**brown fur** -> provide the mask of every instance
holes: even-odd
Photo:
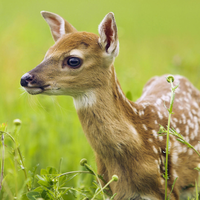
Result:
[[[58,39],[54,46],[49,49],[43,62],[34,69],[22,77],[22,85],[31,94],[37,94],[42,93],[50,95],[71,95],[74,99],[77,112],[85,134],[95,152],[98,171],[108,182],[114,174],[118,175],[119,181],[111,184],[111,189],[113,193],[117,193],[115,200],[122,200],[145,198],[156,200],[164,199],[165,188],[163,175],[164,171],[166,139],[166,136],[158,136],[159,124],[166,127],[168,118],[168,114],[164,104],[169,108],[170,90],[170,86],[165,79],[166,76],[152,78],[146,85],[140,99],[135,103],[128,100],[123,93],[117,79],[113,64],[114,58],[117,54],[118,44],[116,32],[116,26],[113,14],[108,14],[100,26],[100,38],[95,34],[83,32],[78,32],[72,29]],[[200,129],[199,131],[200,119],[200,93],[186,78],[179,76],[175,76],[175,85],[179,83],[174,104],[172,120],[172,126],[179,132],[199,151]],[[168,194],[177,175],[178,179],[171,195],[172,200],[179,199],[180,192],[189,185],[194,183],[199,173],[193,168],[197,167],[200,161],[195,152],[191,151],[181,143],[177,142],[175,136],[170,136],[170,149],[168,171],[169,171],[168,190]],[[82,67],[77,69],[63,68],[62,63],[63,59],[70,55],[73,50],[80,50],[83,61]],[[49,13],[43,17],[48,16],[55,21],[54,14]],[[60,26],[63,18],[60,18],[61,22],[55,22],[54,26]],[[68,22],[65,22],[65,29],[67,30]],[[55,31],[59,32],[59,27],[55,27]],[[52,33],[55,39],[53,30]]]

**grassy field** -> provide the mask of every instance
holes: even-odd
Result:
[[[54,12],[62,16],[71,23],[79,30],[97,33],[97,29],[98,25],[106,14],[111,11],[115,13],[116,21],[118,26],[120,46],[120,53],[115,62],[115,66],[118,77],[124,91],[132,91],[134,101],[141,96],[143,85],[153,76],[165,74],[169,73],[174,74],[180,74],[186,76],[196,87],[200,89],[200,14],[200,2],[196,0],[192,1],[167,1],[152,0],[148,1],[140,0],[126,0],[122,1],[116,0],[104,0],[66,1],[62,0],[56,1],[50,0],[36,1],[24,0],[16,1],[12,0],[8,1],[2,0],[0,3],[0,16],[1,20],[0,33],[0,124],[4,122],[8,124],[8,131],[13,131],[12,121],[17,118],[22,119],[22,125],[19,137],[20,147],[25,160],[26,169],[31,169],[39,163],[38,171],[42,168],[49,166],[58,167],[60,158],[63,158],[62,172],[79,169],[79,162],[83,157],[87,158],[89,163],[95,168],[95,160],[93,152],[85,137],[80,124],[74,107],[72,98],[64,96],[57,97],[39,96],[31,96],[25,93],[20,86],[20,79],[22,75],[36,66],[41,62],[48,48],[54,43],[47,24],[40,15],[40,11],[43,10]],[[16,181],[13,180],[13,165],[10,154],[7,154],[5,169],[7,183],[13,194],[16,189],[20,189],[24,180],[23,174],[20,170]],[[6,140],[8,147],[10,140]],[[81,184],[79,180],[76,184]],[[6,150],[10,151],[7,146]]]

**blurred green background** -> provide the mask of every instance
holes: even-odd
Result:
[[[191,1],[181,0],[170,1],[150,0],[103,0],[99,1],[93,0],[75,0],[71,1],[63,0],[19,0],[0,0],[0,123],[4,122],[8,124],[8,130],[12,132],[13,128],[12,122],[16,118],[22,119],[22,125],[19,137],[20,145],[27,169],[31,169],[39,163],[39,168],[45,168],[48,166],[58,167],[60,158],[63,157],[62,172],[79,169],[79,162],[83,157],[87,158],[90,164],[95,168],[95,160],[93,152],[86,139],[83,132],[74,107],[72,98],[65,96],[56,97],[42,96],[31,96],[25,93],[20,86],[20,79],[22,75],[36,66],[42,61],[46,51],[54,42],[50,33],[48,26],[41,16],[40,11],[44,10],[53,12],[59,14],[72,24],[77,30],[98,33],[97,29],[99,24],[106,14],[111,11],[114,12],[118,28],[120,47],[120,53],[115,62],[116,71],[124,92],[131,91],[133,96],[134,101],[141,96],[143,86],[152,76],[166,74],[180,74],[188,77],[195,86],[200,89],[200,1],[195,0]],[[6,160],[6,180],[11,189],[14,188],[12,164],[9,154]],[[24,179],[22,172],[19,171],[18,188],[20,188]]]

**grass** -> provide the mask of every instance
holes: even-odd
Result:
[[[114,12],[119,31],[120,49],[120,53],[115,63],[117,74],[122,87],[125,92],[132,91],[134,101],[140,97],[143,87],[149,78],[156,75],[160,75],[168,73],[173,74],[180,74],[188,77],[195,86],[200,89],[200,69],[199,65],[200,61],[199,51],[200,41],[200,28],[199,24],[200,18],[199,10],[200,2],[196,0],[191,2],[182,0],[163,2],[156,0],[151,0],[147,2],[135,0],[133,1],[126,0],[122,2],[114,0],[108,1],[104,0],[100,1],[66,1],[62,0],[58,1],[48,0],[38,1],[27,1],[23,0],[19,1],[0,1],[0,15],[1,19],[0,34],[0,106],[0,123],[6,122],[11,132],[13,119],[20,118],[23,123],[20,132],[19,140],[21,152],[24,156],[24,161],[27,169],[32,169],[39,163],[38,170],[51,166],[57,168],[59,165],[60,158],[63,158],[61,172],[77,170],[80,160],[85,156],[94,169],[95,167],[95,161],[93,152],[84,135],[75,110],[72,99],[64,96],[58,97],[36,96],[30,96],[24,93],[20,86],[19,82],[22,75],[33,68],[41,62],[46,51],[53,43],[48,26],[39,14],[40,10],[46,10],[60,14],[75,26],[78,30],[82,30],[97,33],[97,27],[105,15],[110,11]],[[20,171],[18,176],[14,182],[13,178],[16,173],[13,169],[13,163],[6,154],[5,169],[7,174],[6,181],[11,192],[19,191],[22,188],[24,180],[22,171]],[[75,178],[73,185],[81,185],[83,180]],[[9,141],[5,138],[5,142],[9,147]],[[86,181],[91,182],[91,178],[86,178]]]

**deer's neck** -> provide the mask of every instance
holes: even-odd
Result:
[[[118,81],[113,67],[112,69],[111,78],[111,82],[107,85],[101,87],[74,99],[75,106],[84,131],[91,145],[96,152],[97,153],[106,157],[111,156],[117,156],[124,155],[123,151],[127,151],[128,148],[132,148],[135,146],[134,143],[140,144],[140,137],[133,122],[137,120],[135,113],[137,109],[137,105],[126,98],[122,91]]]

